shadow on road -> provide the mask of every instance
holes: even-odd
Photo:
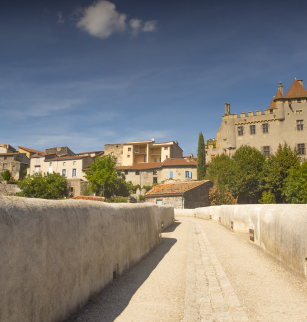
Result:
[[[176,220],[175,221],[171,226],[170,226],[164,230],[163,229],[163,233],[167,233],[175,231],[175,229],[182,223]]]
[[[170,250],[177,241],[175,238],[171,238],[163,237],[162,242],[156,249],[117,280],[116,280],[102,291],[91,299],[89,301],[83,308],[73,314],[66,320],[63,322],[80,321],[85,321],[89,322],[95,321],[99,322],[103,321],[107,322],[114,321],[123,311],[129,303],[132,297],[149,276],[159,263]],[[176,223],[167,229],[162,233],[173,231],[181,223]]]

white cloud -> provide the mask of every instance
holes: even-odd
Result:
[[[135,18],[136,19],[131,19],[129,22],[129,24],[132,30],[133,35],[136,36],[139,32],[141,27],[142,21],[142,20]]]
[[[126,27],[126,14],[122,14],[116,11],[116,8],[114,4],[108,1],[104,0],[94,2],[90,7],[83,9],[83,15],[77,24],[77,27],[86,31],[93,36],[101,38],[108,38],[112,34],[117,32],[121,32],[125,31]]]
[[[63,17],[63,15],[61,11],[58,13],[58,21],[56,21],[60,24],[64,23],[65,21]]]
[[[107,0],[98,0],[94,2],[89,7],[85,8],[79,8],[74,12],[78,16],[77,20],[77,27],[89,33],[90,35],[104,39],[109,37],[115,33],[120,33],[125,31],[129,28],[134,36],[137,36],[140,31],[147,32],[151,32],[156,30],[156,26],[157,22],[153,20],[143,23],[141,19],[135,18],[130,20],[129,23],[126,22],[127,16],[125,13],[119,13],[116,9],[115,4]]]
[[[156,26],[157,22],[158,21],[153,20],[145,22],[145,24],[143,28],[143,31],[146,32],[151,32],[156,30]]]

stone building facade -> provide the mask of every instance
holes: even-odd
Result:
[[[270,105],[263,113],[260,109],[256,113],[252,112],[237,114],[230,114],[230,103],[225,103],[225,113],[222,117],[222,122],[217,133],[216,146],[210,145],[206,149],[208,161],[211,161],[216,155],[221,154],[233,155],[236,149],[243,145],[248,145],[256,148],[263,152],[266,156],[276,152],[279,144],[287,143],[293,148],[297,148],[300,156],[303,160],[306,155],[307,133],[307,92],[303,86],[303,81],[295,79],[288,92],[284,96],[282,83],[279,83],[279,87],[276,95],[272,100]]]
[[[1,173],[7,170],[10,171],[12,177],[16,180],[22,179],[24,177],[25,173],[24,173],[27,168],[28,168],[30,163],[30,159],[27,157],[25,153],[0,153],[0,173]]]
[[[194,209],[194,208],[210,206],[209,195],[209,191],[213,184],[212,182],[208,180],[201,181],[183,182],[163,184],[153,187],[149,192],[145,194],[145,198],[146,202],[153,203],[161,205],[170,205],[177,209]]]
[[[68,156],[74,156],[75,154],[74,152],[70,150],[67,146],[63,146],[65,147],[59,147],[49,148],[45,149],[45,153],[48,154],[56,154],[56,155],[61,157]]]
[[[154,183],[160,183],[166,180],[170,179],[178,181],[189,181],[197,179],[197,162],[188,160],[183,158],[171,158],[164,161],[165,162],[151,163],[137,163],[131,166],[117,166],[116,169],[123,170],[127,181],[131,181],[135,185],[139,184],[141,187],[151,185]]]
[[[106,144],[104,147],[104,155],[111,155],[115,157],[116,165],[119,166],[131,166],[138,163],[156,163],[163,162],[169,158],[182,158],[182,150],[179,146],[177,141],[172,141],[157,143],[152,139],[148,141],[134,141],[126,143],[116,144]]]

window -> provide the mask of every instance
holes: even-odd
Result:
[[[153,177],[153,183],[157,183],[157,177]]]
[[[76,161],[73,161],[73,165],[76,165]]]
[[[117,158],[114,159],[116,165],[117,162]]]
[[[169,179],[172,179],[173,177],[173,171],[169,171]]]
[[[296,114],[299,115],[299,114],[303,114],[302,111],[303,110],[296,110]]]
[[[157,158],[154,158],[154,162],[156,163],[157,162]]]
[[[140,173],[139,169],[138,171],[137,169],[135,172],[135,175],[139,175]]]
[[[159,205],[163,205],[163,202],[161,198],[160,200],[156,200],[156,204]]]
[[[255,125],[250,125],[250,133],[251,135],[256,134],[256,132]]]
[[[238,136],[243,136],[243,126],[238,126]]]
[[[53,172],[52,167],[49,167],[49,174],[52,174]]]
[[[62,169],[62,176],[66,176],[66,169]]]
[[[216,155],[210,155],[211,162],[214,160],[215,156]]]
[[[262,123],[262,127],[263,133],[268,133],[268,123],[264,123],[263,125]]]
[[[74,187],[70,187],[70,192],[74,192]]]
[[[3,169],[7,169],[7,163],[4,163],[3,165]]]
[[[129,153],[131,151],[131,147],[129,147],[128,149]]]
[[[301,155],[305,155],[305,144],[303,143],[297,145],[298,150],[298,154]]]
[[[66,162],[63,162],[63,166],[67,165],[66,164]]]
[[[127,170],[125,170],[125,175],[128,175],[129,171]]]
[[[7,156],[4,156],[4,160],[7,160]]]
[[[76,177],[77,175],[77,169],[72,169],[72,177]]]
[[[130,155],[127,155],[127,158],[130,158]]]
[[[147,162],[147,156],[144,156],[144,162]]]
[[[49,166],[52,166],[52,162],[49,162]]]
[[[301,103],[301,99],[297,99],[297,103]]]
[[[166,155],[166,159],[168,159],[168,155]]]
[[[153,175],[157,175],[157,170],[153,170]]]
[[[185,178],[192,178],[192,172],[190,171],[185,171]]]
[[[39,163],[40,161],[38,157],[36,160],[36,163]]]
[[[270,114],[273,114],[274,110],[270,110]]]
[[[168,150],[168,147],[164,147],[164,150]]]
[[[35,166],[35,173],[39,173],[40,171],[40,166]]]
[[[270,154],[270,146],[264,146],[263,148],[263,152],[266,157],[268,157]]]
[[[299,120],[295,121],[297,122],[297,131],[302,131],[303,129],[303,120]]]
[[[15,170],[15,165],[14,166],[13,164],[12,169]]]

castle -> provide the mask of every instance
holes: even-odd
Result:
[[[221,154],[233,155],[237,148],[243,145],[248,145],[256,148],[263,152],[266,157],[276,152],[279,144],[287,143],[293,148],[297,148],[300,157],[304,160],[306,153],[307,133],[306,129],[307,93],[303,86],[303,80],[299,80],[295,79],[287,93],[283,95],[283,86],[280,81],[276,96],[272,100],[270,105],[263,113],[260,109],[255,112],[242,113],[239,115],[230,113],[230,104],[225,102],[225,115],[222,116],[222,122],[218,130],[215,145],[210,144],[206,147],[207,157],[207,161],[212,161],[216,155]]]

